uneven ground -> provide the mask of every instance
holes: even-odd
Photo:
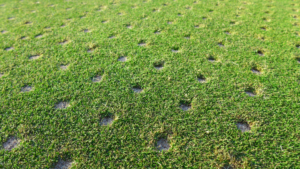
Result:
[[[299,168],[300,142],[299,84],[300,72],[300,39],[299,34],[300,0],[169,0],[121,0],[111,1],[97,0],[39,0],[0,0],[0,106],[0,168],[171,168]]]

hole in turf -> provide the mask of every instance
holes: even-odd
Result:
[[[230,166],[232,165],[226,164],[220,169],[234,169],[234,167]]]
[[[252,88],[247,88],[245,91],[245,92],[248,96],[252,97],[256,96],[256,93],[254,89]]]
[[[230,21],[231,26],[232,25],[235,25],[237,23],[234,21]]]
[[[159,34],[162,33],[158,30],[155,30],[154,33],[155,34]]]
[[[52,28],[50,27],[45,27],[44,29],[48,30]]]
[[[25,86],[21,88],[21,92],[29,92],[33,90],[33,87],[29,86]]]
[[[259,56],[264,56],[264,51],[262,50],[258,50],[257,53]]]
[[[184,101],[180,101],[180,107],[183,111],[187,111],[191,109],[191,103]]]
[[[23,23],[27,25],[28,25],[32,23],[33,22],[27,21]]]
[[[269,11],[265,11],[264,13],[269,14],[270,12]]]
[[[13,17],[9,17],[8,20],[12,20],[16,18]]]
[[[125,28],[132,29],[132,26],[129,24],[124,25],[127,27]]]
[[[65,160],[67,161],[60,159],[57,164],[56,164],[54,169],[70,169],[72,167],[73,161],[69,160]]]
[[[171,50],[172,52],[177,53],[179,52],[179,47],[173,47]]]
[[[146,41],[144,40],[140,40],[138,44],[138,46],[146,46]]]
[[[85,33],[89,33],[91,31],[88,29],[83,29],[84,34]]]
[[[64,45],[68,43],[68,41],[66,40],[59,42],[60,45]]]
[[[156,62],[152,65],[156,68],[154,69],[161,70],[164,66],[164,61],[159,61],[157,62]]]
[[[186,9],[189,10],[192,8],[188,6],[187,5]]]
[[[67,25],[63,24],[59,27],[63,28],[66,27],[66,26]]]
[[[120,15],[122,15],[124,14],[120,12],[116,15],[122,16]]]
[[[223,32],[228,35],[230,35],[232,34],[228,31]]]
[[[114,117],[111,115],[108,116],[103,118],[100,123],[101,126],[108,126],[112,124],[114,120]]]
[[[182,16],[182,14],[180,13],[176,14],[179,16]]]
[[[0,73],[0,78],[4,76],[4,74],[2,73]]]
[[[84,15],[79,17],[81,18],[80,19],[86,18],[86,16]]]
[[[100,75],[96,76],[92,78],[92,82],[97,83],[95,82],[100,82],[102,80],[102,76],[98,76]]]
[[[107,24],[108,20],[102,20],[101,22],[105,24],[106,22]]]
[[[55,109],[65,109],[69,107],[70,107],[70,106],[69,102],[68,102],[62,101],[64,102],[60,102],[55,105]]]
[[[2,30],[1,33],[4,34],[8,32],[6,30]]]
[[[208,18],[206,17],[202,17],[203,20],[206,20]]]
[[[268,29],[265,27],[260,27],[260,29],[266,31]]]
[[[28,38],[25,36],[20,37],[21,40],[24,40]]]
[[[3,143],[3,146],[4,150],[9,151],[10,151],[15,148],[20,144],[20,140],[19,140],[15,137],[11,137],[9,138],[8,138],[6,142]]]
[[[159,151],[168,151],[170,148],[170,146],[167,139],[165,138],[159,138],[157,141],[157,146],[156,146]]]
[[[11,51],[14,50],[14,47],[8,47],[3,50],[7,51]]]
[[[141,93],[143,90],[140,85],[136,85],[132,87],[132,90],[136,93]]]
[[[118,58],[118,61],[122,62],[126,62],[127,61],[127,57],[123,56],[122,56]]]
[[[164,2],[163,6],[167,6],[169,4],[165,3]]]
[[[251,70],[252,72],[256,74],[260,74],[261,73],[259,69],[257,67],[253,67]]]
[[[186,39],[190,39],[190,34],[187,34],[183,37]]]
[[[211,9],[207,10],[210,12],[213,12],[213,10]]]
[[[67,63],[66,65],[62,64],[61,66],[60,64],[60,69],[62,70],[66,70],[67,69],[69,65]]]
[[[90,53],[94,52],[94,48],[90,48],[86,51],[89,53]]]
[[[210,55],[208,58],[208,61],[213,62],[215,62],[216,61],[215,57],[214,57]]]
[[[206,81],[206,77],[205,79],[204,75],[201,74],[197,76],[197,78],[198,82],[203,83],[207,82]]]
[[[223,42],[219,42],[218,45],[220,47],[224,47],[224,46]]]
[[[35,60],[41,57],[40,56],[38,53],[37,55],[33,55],[29,57],[29,60]]]
[[[236,125],[238,129],[242,132],[246,132],[251,130],[251,128],[247,122],[241,121],[242,122],[238,122]]]
[[[153,12],[157,12],[159,10],[154,8],[152,11]]]
[[[39,34],[34,37],[36,38],[42,38],[44,36],[41,34]]]
[[[112,39],[116,38],[115,37],[115,35],[111,35],[107,38]]]
[[[171,21],[167,21],[167,24],[173,24],[173,22]]]

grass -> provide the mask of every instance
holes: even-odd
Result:
[[[272,1],[250,0],[167,0],[157,1],[151,0],[81,1],[45,0],[41,1],[25,0],[0,0],[0,106],[0,142],[4,145],[13,138],[16,145],[10,150],[0,147],[0,168],[53,168],[62,163],[73,168],[276,168],[297,168],[299,159],[300,145],[299,81],[300,76],[299,65],[300,52],[298,48],[300,44],[299,33],[299,1],[285,0]],[[248,129],[244,133],[237,127]],[[159,147],[163,143],[165,148]]]

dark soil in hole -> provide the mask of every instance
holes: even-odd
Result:
[[[233,25],[237,22],[234,21],[231,21],[230,24]]]
[[[153,32],[155,33],[153,34],[160,34],[161,32],[157,30]]]
[[[217,61],[216,60],[213,56],[209,56],[208,59],[208,61],[213,62]]]
[[[3,50],[7,51],[11,51],[15,49],[12,47],[8,47]]]
[[[230,166],[232,165],[226,164],[220,169],[234,169],[234,167]]]
[[[251,71],[256,74],[260,74],[260,71],[256,68],[252,68]]]
[[[144,90],[139,86],[136,86],[131,89],[136,93],[140,93]]]
[[[251,128],[248,123],[244,122],[239,122],[235,125],[237,125],[237,128],[243,132],[250,131]]]
[[[161,139],[158,139],[157,144],[157,149],[160,151],[165,151],[169,150],[170,146],[167,139],[163,138],[159,138]]]
[[[158,70],[161,70],[163,67],[164,66],[164,62],[156,62],[158,63],[154,63],[154,67]]]
[[[295,46],[300,49],[300,45],[298,44]]]
[[[262,30],[266,31],[266,27],[261,27],[261,31]]]
[[[263,56],[264,56],[264,52],[262,50],[258,50],[257,53],[258,55]]]
[[[175,47],[170,50],[175,53],[179,52],[179,48]]]
[[[203,20],[206,20],[208,18],[206,17],[202,17]]]
[[[221,42],[219,42],[218,45],[220,47],[224,47],[224,44]]]
[[[206,81],[206,79],[203,75],[199,75],[197,78],[198,82],[203,83],[207,82]]]
[[[139,46],[146,46],[146,42],[143,40],[139,42],[138,45]]]
[[[228,31],[223,32],[228,35],[232,34]]]

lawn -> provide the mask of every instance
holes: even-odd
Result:
[[[300,157],[300,106],[299,102],[300,86],[300,0],[102,0],[0,0],[0,168],[189,168],[218,168],[222,169],[245,168],[298,168]]]

